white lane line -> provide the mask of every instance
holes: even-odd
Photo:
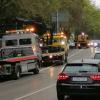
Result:
[[[46,67],[48,68],[44,68],[40,70],[40,72],[44,71],[50,68],[51,67]]]
[[[21,100],[22,99],[30,96],[40,92],[53,87],[57,84],[51,84],[53,85],[49,85],[49,86],[36,91],[25,95],[21,97],[14,99],[15,100]]]

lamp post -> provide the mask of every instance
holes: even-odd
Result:
[[[56,16],[56,26],[57,30],[56,30],[58,34],[59,30],[59,20],[58,11],[57,9]]]

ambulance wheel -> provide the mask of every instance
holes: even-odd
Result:
[[[18,66],[17,68],[13,74],[12,73],[12,78],[15,80],[20,78],[21,76],[20,72],[20,68]]]
[[[35,74],[38,74],[39,72],[39,64],[37,62],[35,66],[37,67],[33,70],[34,75]]]

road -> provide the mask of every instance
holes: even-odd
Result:
[[[40,71],[40,74],[36,75],[26,75],[21,78],[18,80],[8,80],[1,82],[0,83],[0,100],[57,100],[56,93],[56,82],[57,76],[61,69],[62,69],[63,65],[59,65],[61,66],[52,66],[44,68],[43,67]],[[91,58],[91,55],[93,55],[93,49],[77,49],[69,51],[68,60],[70,62],[75,59]],[[82,98],[78,98],[76,99],[82,100]],[[70,98],[65,99],[67,100]],[[88,100],[89,100],[89,98],[87,99]],[[75,98],[73,99],[75,100]],[[91,100],[92,98],[90,99]]]

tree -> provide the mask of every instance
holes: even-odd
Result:
[[[11,1],[7,0],[0,0],[0,19],[7,17],[11,17],[19,15],[21,11],[20,12],[21,9],[19,5],[20,2],[15,2],[15,0],[9,0]]]
[[[99,32],[100,34],[100,27],[99,29],[100,25],[100,22],[99,24],[100,20],[100,9],[95,7],[95,6],[90,3],[90,1],[86,1],[85,3],[84,10],[83,23],[84,21],[83,26],[83,30],[84,30],[88,33],[89,33],[92,38],[98,37],[99,36],[100,38]]]
[[[52,15],[52,13],[59,11],[64,11],[65,13],[68,12],[69,14],[69,19],[67,23],[66,22],[62,24],[65,24],[65,27],[68,32],[78,32],[76,33],[83,31],[90,33],[98,33],[99,35],[100,29],[99,30],[100,24],[100,9],[98,9],[93,5],[91,4],[90,0],[16,0],[18,1],[12,0],[0,0],[0,23],[4,22],[6,17],[7,18],[10,19],[8,18],[18,17],[32,19],[37,21],[44,22],[46,25],[51,26],[53,24],[51,19]],[[64,20],[67,20],[67,16],[66,19]]]

